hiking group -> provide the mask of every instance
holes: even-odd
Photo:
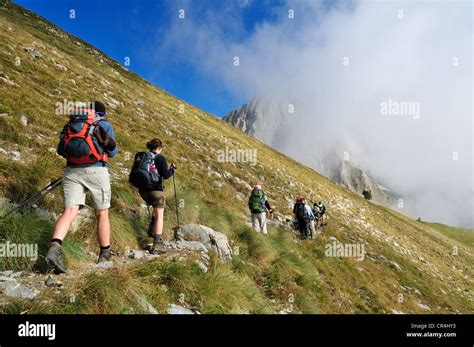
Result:
[[[324,226],[326,222],[326,208],[322,202],[314,203],[312,208],[308,205],[303,197],[297,196],[295,202],[293,209],[294,218],[293,219],[294,229],[298,230],[303,240],[310,238],[313,238],[316,231]],[[273,210],[269,203],[266,195],[262,188],[263,186],[256,184],[250,194],[248,201],[248,207],[251,213],[251,220],[252,226],[256,231],[268,236],[268,234],[266,213],[269,212],[271,217],[273,214]]]
[[[325,225],[326,217],[326,209],[322,201],[317,202],[319,203],[314,203],[312,209],[303,197],[297,196],[295,202],[293,209],[295,227],[300,233],[303,240],[310,238],[313,239],[314,235],[316,231]]]
[[[61,132],[57,152],[66,159],[67,164],[62,177],[64,205],[64,210],[55,225],[46,258],[48,266],[57,273],[65,273],[67,269],[63,261],[62,245],[72,223],[79,211],[86,203],[86,193],[89,193],[97,220],[97,232],[99,244],[99,250],[98,263],[110,260],[112,253],[110,247],[110,224],[108,211],[111,201],[111,189],[108,166],[108,160],[118,154],[113,127],[107,120],[106,108],[102,102],[94,101],[74,110],[69,116],[69,120]],[[148,152],[137,152],[129,179],[132,184],[139,189],[139,194],[146,203],[153,208],[152,218],[148,229],[148,235],[153,238],[153,245],[149,251],[153,254],[161,254],[165,252],[162,240],[165,200],[163,188],[163,180],[172,177],[176,168],[173,162],[169,168],[165,157],[161,153],[164,144],[157,138],[150,140],[146,145]]]
[[[106,109],[103,103],[95,101],[74,109],[60,134],[57,153],[66,159],[66,165],[62,178],[55,181],[53,187],[62,182],[63,187],[64,209],[55,224],[46,258],[49,267],[57,273],[65,273],[67,269],[63,261],[62,244],[78,211],[86,204],[86,194],[89,193],[91,202],[95,210],[99,248],[98,263],[109,261],[112,257],[110,224],[108,211],[111,205],[112,194],[108,166],[109,159],[118,154],[113,127],[108,120]],[[138,189],[139,194],[148,207],[153,207],[147,234],[154,239],[152,245],[148,250],[152,254],[163,254],[167,251],[162,238],[164,221],[165,198],[163,181],[173,176],[176,205],[177,220],[179,229],[179,219],[174,174],[177,167],[173,162],[169,167],[166,158],[162,155],[163,145],[161,139],[155,138],[146,143],[147,150],[135,154],[132,168],[129,177],[129,182]],[[324,224],[325,208],[321,201],[310,208],[302,197],[297,197],[293,210],[296,222],[303,239],[313,236],[315,230]],[[273,215],[273,211],[261,186],[255,185],[250,195],[248,202],[253,228],[264,235],[268,235],[266,211]]]

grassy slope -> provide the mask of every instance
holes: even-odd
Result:
[[[417,222],[398,213],[373,204],[217,119],[148,83],[80,40],[63,32],[52,24],[19,7],[9,5],[9,9],[0,8],[0,70],[19,86],[11,86],[0,80],[0,112],[9,114],[0,118],[0,147],[21,152],[21,161],[15,161],[0,152],[0,184],[5,197],[17,202],[61,173],[64,161],[50,152],[56,145],[58,132],[66,120],[54,114],[55,102],[64,100],[116,99],[124,105],[110,111],[122,155],[112,160],[113,197],[112,220],[114,248],[120,251],[126,246],[137,247],[142,237],[145,216],[137,193],[128,185],[126,152],[133,153],[142,148],[145,140],[157,135],[165,142],[165,155],[179,164],[178,187],[185,204],[180,211],[184,222],[202,223],[226,233],[241,252],[230,264],[214,263],[210,272],[204,275],[190,262],[160,260],[146,266],[138,265],[125,269],[113,269],[103,275],[87,274],[63,294],[47,293],[42,295],[58,295],[55,304],[17,302],[3,311],[8,312],[138,312],[131,291],[140,292],[162,312],[169,302],[176,302],[183,294],[187,305],[203,312],[276,312],[283,308],[296,312],[414,312],[425,312],[418,303],[428,304],[432,312],[473,312],[472,281],[473,247],[467,232],[445,226]],[[236,196],[247,197],[249,185],[262,182],[280,218],[290,213],[288,200],[304,192],[310,199],[327,201],[330,220],[327,229],[315,242],[295,243],[289,231],[271,227],[271,238],[263,238],[245,228],[246,204]],[[31,213],[19,219],[11,218],[0,225],[6,240],[36,242],[45,247],[52,225]],[[95,237],[86,226],[67,238],[70,267],[78,267],[86,261],[86,253],[95,249]],[[345,243],[364,242],[367,254],[365,261],[324,257],[324,246],[331,236]],[[254,166],[217,162],[217,150],[228,148],[258,149],[258,164]],[[45,198],[42,207],[59,214],[62,202],[59,191]],[[21,47],[31,46],[35,41],[43,59],[35,59]],[[173,214],[170,207],[165,222],[165,228],[173,227]],[[21,115],[27,115],[30,127],[21,126]],[[3,267],[23,267],[28,264],[3,263]],[[403,270],[399,273],[388,261],[395,261]],[[145,101],[143,111],[134,103],[138,99]],[[68,71],[58,69],[53,62],[65,65]],[[73,294],[80,298],[72,303],[69,297]],[[15,57],[21,58],[21,65],[15,65]],[[453,247],[458,247],[459,255],[453,255]],[[215,181],[223,182],[222,188],[217,188]],[[42,269],[41,259],[34,267]]]

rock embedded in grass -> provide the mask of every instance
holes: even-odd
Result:
[[[201,225],[197,224],[187,224],[189,225],[182,226],[178,232],[178,239],[185,241],[196,241],[200,243],[209,251],[214,251],[218,255],[221,260],[227,260],[232,259],[233,253],[228,240],[227,236],[220,232],[214,230],[206,226]],[[183,244],[192,247],[197,247],[199,246],[188,244]]]
[[[182,314],[186,315],[190,315],[195,314],[194,312],[184,307],[178,305],[172,304],[170,304],[167,313],[173,315],[182,315]]]
[[[45,279],[45,284],[47,287],[51,287],[55,285],[56,283],[56,282],[52,276],[48,276],[46,280]]]
[[[395,262],[394,261],[390,261],[388,262],[390,267],[394,268],[397,272],[402,272],[402,268]]]
[[[145,252],[140,250],[131,250],[129,253],[129,258],[134,259],[143,259],[145,255]]]
[[[23,126],[27,126],[28,124],[28,118],[26,116],[22,115],[20,118],[20,122]]]
[[[105,261],[107,262],[103,262],[95,264],[95,267],[98,268],[109,268],[113,267],[113,261]]]
[[[13,298],[26,299],[33,300],[39,293],[39,291],[35,289],[31,289],[21,284],[14,278],[1,276],[0,279],[0,289],[5,295]]]

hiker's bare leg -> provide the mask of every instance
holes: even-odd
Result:
[[[79,210],[79,205],[70,206],[66,207],[56,223],[53,231],[52,238],[63,240],[66,236],[69,230],[70,226],[72,222],[76,216]]]
[[[163,231],[163,224],[164,212],[164,208],[153,208],[153,214],[155,217],[155,223],[153,227],[154,233],[154,235],[162,235]]]
[[[97,228],[98,238],[100,246],[109,246],[110,244],[110,223],[109,218],[108,209],[104,209],[102,210],[96,210],[97,224]]]

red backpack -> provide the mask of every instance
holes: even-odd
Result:
[[[108,153],[99,144],[96,137],[92,135],[101,120],[101,119],[95,115],[95,111],[91,109],[81,109],[83,110],[73,112],[70,116],[70,120],[65,126],[61,135],[61,139],[58,152],[67,159],[67,163],[73,165],[88,165],[96,163],[99,161],[108,162]]]

